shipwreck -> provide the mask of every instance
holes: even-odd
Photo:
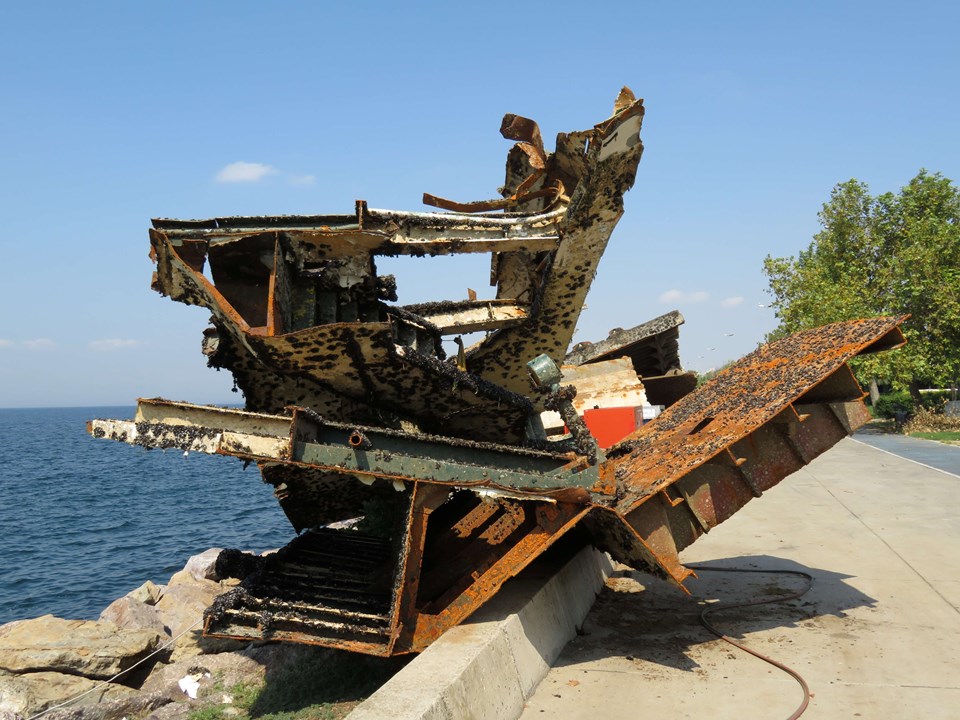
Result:
[[[901,318],[876,318],[835,324],[791,336],[753,352],[696,390],[693,374],[682,371],[678,353],[679,313],[671,313],[593,344],[570,346],[583,303],[641,161],[643,104],[625,87],[610,118],[587,130],[558,134],[553,152],[546,151],[536,122],[506,115],[500,132],[512,142],[500,199],[462,203],[425,194],[424,201],[441,212],[375,210],[360,200],[351,214],[152,221],[153,289],[177,301],[210,309],[212,321],[202,340],[209,365],[230,371],[245,399],[245,410],[141,399],[133,420],[92,420],[88,430],[95,436],[139,445],[221,454],[256,463],[298,535],[287,547],[268,557],[223,556],[245,579],[206,612],[205,635],[311,643],[379,655],[418,652],[489,600],[506,581],[566,538],[579,537],[633,567],[682,583],[692,574],[679,560],[680,551],[869,419],[848,359],[902,345]],[[431,255],[487,253],[497,297],[399,306],[394,277],[377,275],[378,256]],[[446,357],[444,337],[458,339],[459,350]],[[473,332],[482,338],[467,347],[460,338]]]

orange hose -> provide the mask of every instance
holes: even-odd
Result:
[[[700,620],[706,629],[724,641],[774,666],[793,677],[799,684],[803,692],[803,700],[794,712],[789,716],[787,720],[795,720],[803,714],[809,705],[810,693],[807,683],[799,673],[791,668],[757,651],[752,649],[725,635],[710,623],[707,618],[710,614],[723,610],[769,604],[800,598],[811,589],[814,579],[812,575],[803,571],[785,570],[767,570],[709,567],[692,565],[688,568],[698,571],[779,574],[788,574],[806,578],[807,586],[799,592],[777,597],[740,603],[713,605],[703,609],[700,615]]]

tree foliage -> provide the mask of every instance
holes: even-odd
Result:
[[[896,194],[887,192],[872,198],[866,184],[853,179],[836,186],[818,216],[822,227],[808,248],[794,258],[765,258],[764,265],[780,326],[770,336],[770,340],[798,330],[843,320],[883,315],[911,314],[903,328],[909,344],[896,352],[867,356],[857,361],[860,375],[888,380],[896,386],[915,389],[922,383],[953,384],[960,375],[960,190],[939,173],[930,174],[923,170]]]

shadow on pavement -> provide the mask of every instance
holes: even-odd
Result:
[[[772,572],[779,570],[804,572],[814,577],[813,585],[803,597],[775,604],[723,610],[711,616],[711,621],[729,636],[739,638],[756,631],[796,627],[800,622],[824,615],[844,616],[852,608],[875,606],[875,600],[844,582],[850,575],[807,567],[791,560],[763,555],[727,558],[698,563],[698,578],[687,580],[688,596],[671,583],[628,568],[616,571],[608,580],[586,620],[579,636],[569,643],[553,666],[558,667],[618,656],[633,660],[642,660],[682,670],[695,670],[700,665],[691,657],[696,646],[716,641],[715,637],[701,625],[699,615],[711,603],[729,604],[792,594],[804,588],[809,582],[803,577]],[[759,573],[709,572],[709,567],[772,571]]]

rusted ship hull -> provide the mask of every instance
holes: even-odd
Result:
[[[91,434],[144,446],[216,453],[255,462],[299,536],[280,552],[262,559],[227,553],[220,560],[244,582],[207,611],[205,634],[311,643],[380,655],[418,652],[481,606],[510,578],[562,542],[591,542],[624,563],[670,578],[680,586],[691,573],[678,560],[681,550],[867,420],[861,390],[846,363],[854,356],[900,345],[899,317],[845,322],[796,335],[759,349],[689,395],[695,378],[681,369],[676,344],[680,313],[669,314],[590,346],[568,349],[597,264],[620,216],[641,155],[642,103],[624,88],[611,118],[586,131],[558,135],[555,152],[546,153],[535,122],[508,115],[500,132],[512,141],[502,199],[465,204],[425,195],[425,201],[453,212],[410,213],[370,209],[360,201],[353,215],[156,220],[150,232],[155,290],[184,303],[207,307],[213,316],[203,346],[210,365],[231,371],[247,402],[245,411],[142,399],[135,420],[94,420]],[[377,256],[466,253],[489,253],[496,297],[396,306],[396,279],[376,275]],[[645,391],[667,409],[603,453],[583,420],[588,408],[553,361],[565,357],[591,385],[591,398],[604,396],[603,378],[619,384],[608,395],[642,402]],[[441,338],[483,331],[483,339],[447,359]],[[555,412],[560,435],[547,435],[542,412]]]
[[[897,318],[880,318],[829,326],[793,336],[751,354],[623,441],[599,465],[583,467],[567,455],[328,422],[305,409],[294,409],[291,416],[270,416],[163,401],[141,401],[136,421],[92,421],[92,434],[151,447],[171,447],[230,455],[282,470],[284,502],[315,509],[320,497],[334,497],[323,522],[354,517],[377,506],[388,515],[375,535],[355,528],[310,530],[281,553],[264,561],[240,588],[222,598],[207,618],[206,633],[219,636],[292,640],[385,655],[419,651],[482,605],[508,580],[576,527],[619,561],[673,579],[680,587],[691,572],[680,563],[678,552],[868,420],[861,390],[846,363],[854,356],[902,345]]]

